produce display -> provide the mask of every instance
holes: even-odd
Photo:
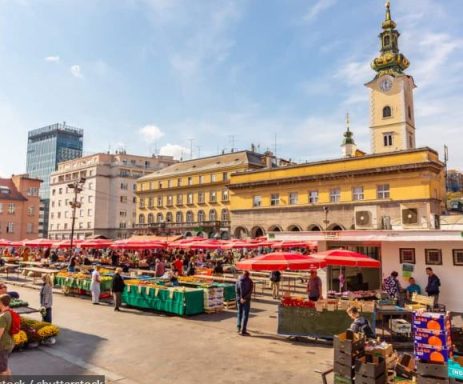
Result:
[[[28,302],[24,301],[20,299],[11,299],[9,307],[12,308],[27,307],[29,306]]]
[[[179,276],[178,279],[180,285],[191,286],[208,289],[213,287],[218,288],[223,288],[224,302],[236,300],[235,285],[234,284],[213,282],[209,281],[198,280],[198,278],[193,276]]]
[[[19,333],[13,335],[13,339],[15,343],[15,349],[21,349],[27,346],[30,347],[37,346],[40,344],[53,344],[55,340],[54,338],[59,335],[60,329],[56,326],[50,323],[35,320],[25,317],[21,316],[21,329]]]
[[[91,274],[81,272],[77,273],[73,273],[65,271],[61,271],[55,275],[54,284],[63,287],[79,289],[85,291],[90,291],[91,279]],[[101,292],[107,292],[111,290],[112,281],[112,277],[108,276],[100,275],[100,286]]]
[[[211,311],[219,311],[224,309],[224,292],[223,288],[209,287],[211,288],[203,288],[204,295],[204,308],[206,312]]]
[[[291,307],[310,308],[315,308],[315,303],[307,299],[300,297],[294,297],[286,296],[288,297],[283,297],[281,300],[281,305],[284,307]]]
[[[329,298],[338,298],[354,300],[373,300],[378,299],[378,292],[376,291],[345,291],[341,292],[333,291],[332,290],[327,292],[328,299]]]

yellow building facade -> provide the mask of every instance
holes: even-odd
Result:
[[[216,156],[206,157],[178,163],[141,178],[137,182],[137,218],[136,231],[141,234],[160,234],[169,235],[173,234],[224,237],[229,237],[230,227],[230,199],[228,186],[231,174],[266,167],[269,157],[252,151],[239,151]]]
[[[391,17],[390,6],[388,2],[380,36],[380,54],[371,65],[376,74],[373,80],[366,84],[370,91],[370,111],[371,155],[358,151],[348,124],[342,145],[344,158],[286,167],[278,169],[260,170],[232,175],[230,187],[231,198],[232,234],[236,237],[257,237],[273,231],[335,230],[354,229],[426,229],[439,227],[439,216],[444,209],[445,189],[444,164],[439,160],[437,152],[428,148],[415,149],[415,125],[413,95],[415,84],[412,77],[404,73],[410,63],[399,50],[398,40],[399,34]]]

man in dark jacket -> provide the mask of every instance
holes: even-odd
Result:
[[[425,289],[428,295],[434,297],[434,305],[437,306],[438,304],[439,295],[440,291],[440,284],[441,286],[440,280],[437,275],[434,274],[432,268],[429,267],[425,269],[428,276],[428,283]]]
[[[238,308],[237,315],[238,313],[237,322],[237,330],[242,336],[247,336],[251,335],[247,332],[247,324],[249,316],[251,302],[251,298],[253,290],[253,282],[249,276],[249,271],[244,271],[242,276],[240,276],[235,286],[237,304]]]
[[[112,289],[114,304],[114,310],[116,311],[120,311],[121,301],[122,292],[124,291],[125,284],[123,279],[121,275],[120,275],[122,271],[122,268],[116,268],[114,278],[113,276],[112,285]]]

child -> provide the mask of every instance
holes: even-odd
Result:
[[[351,307],[346,311],[349,316],[353,321],[349,329],[355,333],[363,333],[368,338],[375,338],[375,335],[367,319],[360,315],[360,313],[357,307]]]

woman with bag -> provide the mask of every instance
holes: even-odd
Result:
[[[90,288],[92,296],[92,304],[97,305],[99,304],[100,291],[100,275],[99,271],[100,267],[99,266],[95,266],[95,268],[92,273],[91,276],[91,281]]]
[[[42,276],[43,283],[42,287],[40,291],[40,304],[42,308],[41,312],[43,321],[51,323],[52,321],[52,312],[53,296],[51,276],[48,273]]]

